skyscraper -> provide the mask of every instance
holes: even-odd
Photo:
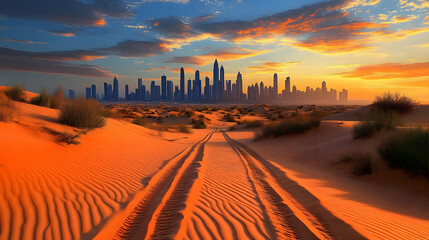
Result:
[[[164,100],[171,101],[173,100],[173,82],[171,81],[167,81],[166,99]]]
[[[276,101],[278,100],[278,76],[276,72],[273,77],[273,100]]]
[[[108,83],[106,82],[104,82],[104,100],[108,100]]]
[[[164,74],[161,78],[161,98],[162,100],[166,100],[167,96],[166,97],[167,91],[167,78]]]
[[[283,96],[283,99],[286,100],[290,100],[291,93],[290,82],[290,77],[287,77],[285,81],[285,96]]]
[[[238,72],[237,77],[236,83],[237,93],[237,97],[240,101],[242,99],[243,91],[242,76],[240,72]]]
[[[220,71],[220,76],[219,93],[219,100],[224,100],[225,85],[224,72],[224,68],[225,67],[221,66]]]
[[[322,84],[322,99],[325,100],[327,99],[327,85],[325,81],[323,81]]]
[[[193,80],[189,79],[187,85],[187,98],[190,102],[192,99],[192,81]]]
[[[69,89],[68,96],[69,94],[69,99],[74,99],[75,97],[75,91],[73,89]]]
[[[125,85],[125,99],[128,100],[129,100],[129,86],[127,85]]]
[[[142,78],[138,78],[138,87],[136,92],[137,98],[138,100],[142,100],[142,94],[143,96],[142,91]]]
[[[195,72],[195,76],[194,93],[194,100],[196,101],[200,101],[201,99],[201,85],[200,74],[198,70]]]
[[[218,94],[218,90],[219,86],[218,87],[219,81],[219,68],[217,58],[214,63],[213,72],[213,92],[212,97],[213,95],[213,100],[218,100],[217,98]]]
[[[96,89],[96,85],[94,84],[92,84],[91,87],[91,97],[94,99],[98,98],[97,97]]]
[[[205,79],[204,94],[204,99],[205,101],[209,101],[211,100],[211,96],[210,81],[209,77],[206,76]]]
[[[114,100],[118,100],[119,98],[119,87],[118,78],[117,80],[116,75],[113,82],[113,98]]]
[[[181,101],[185,100],[185,96],[184,98],[185,92],[185,76],[184,69],[185,68],[181,67],[180,74],[180,89],[179,100]]]
[[[86,87],[85,91],[86,95],[85,93],[86,99],[90,99],[91,97],[91,88],[90,87]]]

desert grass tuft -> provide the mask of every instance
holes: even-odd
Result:
[[[105,118],[101,116],[100,111],[99,103],[95,100],[86,100],[82,98],[76,98],[78,99],[68,101],[61,107],[59,115],[59,121],[64,124],[74,127],[85,129],[89,129],[98,128],[105,126],[106,122]]]
[[[24,102],[26,101],[26,94],[24,88],[21,86],[14,86],[9,88],[5,90],[4,89],[4,94],[10,99],[15,101]]]
[[[429,128],[417,127],[410,129],[401,129],[392,137],[380,146],[378,150],[384,160],[385,159],[390,167],[394,169],[403,169],[411,175],[414,176],[423,176],[429,179]]]
[[[380,111],[387,112],[392,111],[401,114],[411,111],[414,107],[418,106],[418,102],[415,100],[399,93],[395,93],[387,92],[380,95],[376,96],[374,102],[371,104],[374,106]]]
[[[271,136],[278,137],[284,135],[299,133],[305,132],[320,125],[322,116],[318,113],[314,113],[306,115],[301,115],[299,114],[289,118],[282,120],[278,123],[274,123],[264,126],[262,130],[262,135],[259,137],[273,137]]]
[[[16,108],[14,102],[10,99],[2,92],[0,92],[0,121],[4,122],[8,122],[12,121],[16,114]]]

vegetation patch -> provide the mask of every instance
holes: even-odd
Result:
[[[35,105],[56,109],[62,108],[61,107],[64,101],[64,93],[63,89],[59,88],[58,88],[53,95],[47,94],[47,90],[43,89],[38,96],[32,97],[34,98],[30,99],[30,103]]]
[[[423,176],[429,179],[429,132],[428,128],[418,127],[419,128],[407,129],[403,129],[379,147],[379,152],[381,155],[387,162],[390,167],[394,169],[402,169],[409,173],[412,176]]]
[[[262,135],[259,137],[273,137],[271,136],[278,137],[284,135],[299,133],[305,132],[320,125],[322,116],[318,113],[314,113],[310,114],[302,115],[304,114],[298,114],[292,117],[281,120],[279,123],[273,123],[264,126],[262,130]]]
[[[418,102],[415,100],[399,93],[394,93],[386,92],[381,95],[377,96],[376,97],[372,105],[376,107],[379,111],[386,112],[392,111],[401,114],[411,111],[413,108],[418,106]]]
[[[0,92],[0,121],[4,122],[8,122],[12,121],[16,114],[16,110],[14,102],[7,97],[3,92]]]
[[[14,86],[9,88],[5,90],[4,89],[4,94],[10,99],[15,101],[24,102],[26,101],[26,94],[24,88],[20,86]]]
[[[77,98],[77,99],[66,102],[60,110],[59,119],[60,122],[67,125],[83,129],[88,129],[99,128],[105,126],[106,122],[105,118],[100,114],[101,110],[97,101],[92,99],[88,100],[81,98]]]

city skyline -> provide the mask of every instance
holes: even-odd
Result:
[[[35,3],[29,0],[5,1],[0,12],[0,85],[24,85],[29,91],[38,92],[45,87],[52,92],[58,85],[68,89],[79,89],[78,94],[85,94],[79,86],[95,84],[99,87],[108,79],[112,79],[116,75],[122,83],[132,85],[138,77],[144,76],[143,82],[147,87],[151,80],[158,81],[163,73],[180,86],[180,66],[184,67],[186,73],[185,82],[199,69],[203,86],[205,73],[213,71],[212,60],[217,57],[229,68],[225,73],[225,79],[234,79],[239,71],[244,75],[243,88],[261,80],[268,81],[275,72],[280,76],[291,74],[298,89],[305,89],[306,85],[317,86],[323,80],[329,82],[330,87],[353,89],[349,99],[369,101],[383,91],[399,92],[415,98],[423,103],[429,102],[429,28],[428,5],[426,0],[394,0],[390,1],[370,0],[310,0],[296,1],[270,0],[269,4],[256,0],[228,1],[187,0],[169,1],[160,0],[142,1],[109,0],[110,4],[102,4],[105,1],[69,0],[70,5],[62,5],[50,0]]]
[[[235,83],[231,80],[225,80],[225,70],[222,64],[220,68],[217,57],[216,58],[213,64],[212,81],[209,76],[205,76],[204,81],[204,88],[199,69],[194,72],[194,79],[189,78],[185,87],[185,71],[182,66],[180,70],[180,85],[175,85],[164,73],[161,77],[161,82],[159,86],[152,80],[149,87],[143,84],[143,78],[137,78],[137,86],[133,92],[128,84],[124,84],[124,98],[119,97],[119,81],[115,75],[112,85],[104,81],[103,94],[98,94],[95,83],[85,89],[85,97],[88,99],[94,99],[102,101],[131,101],[154,102],[218,102],[239,103],[250,102],[273,103],[336,103],[343,104],[348,102],[348,90],[343,88],[340,92],[332,88],[328,90],[326,81],[323,81],[320,87],[314,89],[307,85],[305,91],[299,90],[294,84],[291,89],[291,79],[289,75],[285,78],[283,90],[279,91],[278,74],[274,73],[272,82],[272,86],[261,81],[248,86],[247,91],[243,90],[243,75],[238,71]],[[75,98],[76,94],[73,89],[69,89],[69,98]]]

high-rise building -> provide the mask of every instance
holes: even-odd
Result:
[[[218,99],[220,100],[224,100],[225,84],[224,72],[224,68],[225,67],[221,66],[220,71],[220,77],[219,92],[218,90],[219,94]]]
[[[137,89],[135,94],[137,99],[140,100],[142,100],[142,78],[138,78],[138,82]]]
[[[75,97],[75,91],[73,89],[69,89],[68,95],[69,97],[69,99],[75,99],[76,95]]]
[[[91,87],[86,87],[85,91],[86,95],[85,93],[86,99],[88,99],[92,98],[91,93]]]
[[[110,100],[113,98],[113,89],[112,84],[108,84],[107,90],[108,89],[107,93],[108,95],[107,99]]]
[[[226,83],[226,95],[225,99],[227,100],[231,100],[232,96],[232,84],[231,86],[232,81],[231,80],[227,80]]]
[[[328,98],[327,89],[327,85],[325,81],[323,81],[322,84],[322,96],[323,100],[327,100]]]
[[[273,77],[273,100],[276,101],[278,100],[278,76],[276,72]]]
[[[125,99],[127,100],[131,99],[129,97],[129,86],[127,85],[125,85]]]
[[[348,91],[345,89],[343,89],[339,94],[339,101],[345,102],[348,101]]]
[[[96,99],[97,97],[96,86],[97,85],[93,84],[91,86],[91,98]]]
[[[187,85],[187,98],[190,102],[192,99],[192,81],[193,80],[189,79]]]
[[[209,101],[211,100],[211,96],[210,81],[209,77],[206,76],[205,79],[204,94],[204,99],[205,101]]]
[[[167,96],[166,97],[167,91],[167,78],[164,74],[161,78],[161,98],[162,100],[166,100]]]
[[[217,99],[219,86],[219,68],[217,58],[214,63],[213,72],[213,92],[212,97],[213,95],[213,100],[219,100]]]
[[[185,99],[185,76],[184,69],[185,68],[181,67],[180,74],[180,92],[179,97],[180,101],[186,100]]]
[[[119,100],[119,83],[117,77],[116,79],[116,75],[113,82],[113,99],[115,100]]]
[[[106,82],[104,82],[104,100],[108,100],[108,96],[109,98],[108,93],[108,83]]]
[[[173,100],[173,82],[171,81],[167,81],[166,99],[164,100],[171,101]]]
[[[237,94],[237,99],[240,100],[241,100],[243,96],[242,97],[243,93],[243,89],[242,76],[240,72],[238,72],[237,77],[236,84],[237,92],[236,96]]]
[[[201,99],[201,85],[200,74],[198,70],[195,73],[195,78],[194,82],[195,80],[194,89],[194,100],[196,101],[200,101]]]

